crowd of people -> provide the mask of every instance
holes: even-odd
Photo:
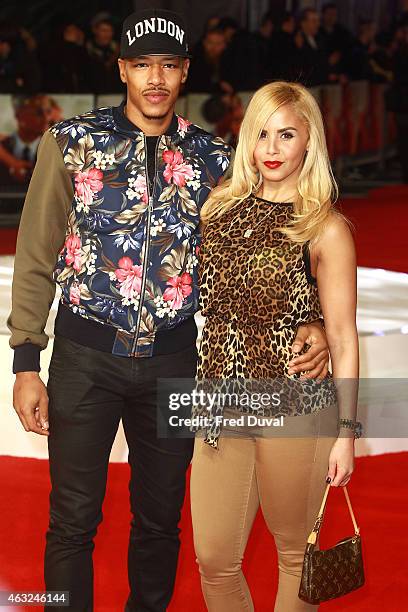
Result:
[[[408,103],[408,11],[403,12],[392,21],[389,29],[380,31],[373,20],[358,20],[357,32],[352,32],[339,22],[336,4],[329,1],[319,12],[309,7],[298,15],[287,11],[278,17],[270,11],[263,16],[258,31],[249,33],[230,17],[214,16],[208,19],[200,39],[192,48],[192,58],[184,93],[203,93],[209,96],[201,110],[204,118],[213,127],[212,131],[235,146],[245,108],[237,92],[253,91],[268,82],[276,80],[295,81],[309,87],[363,80],[388,84],[386,95],[387,109],[397,114],[398,144],[401,159],[407,159]],[[118,29],[110,13],[102,12],[92,18],[86,30],[82,24],[68,21],[42,39],[15,24],[0,22],[0,93],[13,94],[13,103],[17,126],[16,133],[7,139],[0,135],[0,181],[2,185],[27,183],[35,161],[29,151],[22,155],[14,153],[25,139],[20,134],[27,131],[21,118],[28,113],[37,113],[36,127],[49,112],[44,107],[55,109],[57,105],[45,92],[52,94],[82,93],[101,94],[124,93],[124,87],[119,77],[117,61],[119,56]],[[41,135],[38,129],[29,142],[32,152]],[[404,176],[408,171],[404,162]]]
[[[382,48],[375,41],[375,26],[373,22],[364,21],[360,22],[357,37],[338,22],[336,5],[327,3],[320,14],[315,9],[305,9],[297,20],[294,14],[287,12],[277,21],[270,12],[263,16],[259,30],[253,33],[242,30],[232,18],[212,18],[209,22],[202,38],[194,48],[189,81],[189,90],[197,92],[202,91],[209,92],[230,87],[237,91],[254,90],[266,82],[281,79],[301,82],[310,87],[333,82],[340,82],[346,79],[377,78],[387,79],[391,68],[387,53],[381,53]]]
[[[36,93],[45,91],[55,93],[114,93],[124,91],[119,76],[117,62],[119,51],[114,24],[109,14],[101,13],[94,17],[89,25],[89,37],[79,24],[71,21],[62,24],[43,40],[39,41],[29,32],[15,24],[4,22],[0,25],[0,93]]]
[[[320,12],[308,7],[299,16],[287,11],[278,18],[271,12],[264,14],[258,32],[250,32],[242,28],[233,18],[214,16],[207,20],[202,37],[193,47],[189,78],[186,87],[186,92],[251,91],[272,80],[282,79],[300,82],[309,87],[323,84],[365,79],[375,82],[392,82],[394,73],[396,56],[405,42],[403,31],[408,21],[405,13],[386,31],[378,32],[375,22],[367,19],[359,21],[356,32],[352,32],[339,22],[336,4],[329,1]],[[6,22],[0,23],[0,93],[36,93],[45,91],[55,93],[114,93],[123,91],[117,68],[117,59],[119,54],[118,33],[111,15],[103,12],[93,17],[87,30],[78,23],[69,21],[61,25],[42,41],[38,41],[27,30]]]

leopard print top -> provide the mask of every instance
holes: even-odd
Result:
[[[298,326],[322,318],[316,282],[311,276],[307,248],[290,240],[277,228],[289,225],[294,207],[291,203],[269,202],[252,195],[229,210],[220,218],[210,222],[205,229],[199,256],[200,291],[201,311],[206,318],[202,336],[197,374],[198,385],[209,379],[218,381],[217,391],[220,391],[220,381],[237,380],[258,381],[258,392],[260,381],[274,381],[273,391],[279,389],[281,405],[257,410],[257,414],[272,416],[291,416],[313,412],[336,402],[335,388],[331,376],[326,384],[320,384],[310,379],[306,383],[298,381],[299,375],[288,376],[288,364],[293,355],[291,348]],[[224,409],[218,404],[210,409],[202,404],[193,407],[193,416],[206,416],[205,441],[216,449],[221,429],[219,416]],[[238,410],[248,412],[252,410],[238,406]],[[197,426],[193,431],[204,428]]]

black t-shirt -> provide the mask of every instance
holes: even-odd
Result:
[[[149,187],[150,193],[152,193],[153,183],[155,172],[155,168],[156,162],[155,157],[156,147],[159,136],[146,136],[146,141],[147,149],[146,153],[147,157],[147,170],[148,174],[147,178],[149,182]]]

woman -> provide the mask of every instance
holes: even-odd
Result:
[[[206,317],[197,376],[204,388],[214,380],[221,380],[228,391],[228,380],[244,381],[242,389],[254,389],[254,382],[279,391],[280,405],[270,404],[260,410],[236,403],[224,409],[221,399],[211,411],[205,404],[195,408],[192,416],[205,417],[205,439],[196,437],[191,479],[191,496],[195,546],[206,604],[210,612],[253,611],[252,599],[240,566],[259,503],[278,550],[279,584],[274,612],[293,612],[318,609],[297,598],[305,546],[320,505],[328,477],[336,487],[348,484],[353,469],[358,367],[358,341],[356,327],[356,269],[354,245],[346,220],[332,208],[338,190],[330,168],[321,113],[312,95],[301,84],[277,82],[262,87],[253,97],[243,120],[231,179],[215,190],[203,208],[204,237],[201,252],[201,310]],[[324,384],[310,379],[304,383],[291,375],[291,346],[298,326],[323,317],[334,371]],[[248,425],[238,430],[220,422],[219,416],[241,415],[247,412],[284,418],[280,436],[266,429],[257,436]]]

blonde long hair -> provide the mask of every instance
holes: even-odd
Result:
[[[296,242],[312,242],[318,238],[331,212],[337,212],[332,207],[338,196],[338,188],[331,167],[327,149],[323,120],[318,104],[310,92],[303,86],[297,83],[281,81],[277,81],[261,87],[253,96],[246,111],[240,130],[233,169],[232,177],[216,189],[208,198],[201,211],[201,218],[204,223],[219,217],[232,207],[251,195],[257,193],[262,183],[262,177],[255,164],[253,154],[262,130],[270,116],[281,106],[289,104],[305,123],[309,133],[308,153],[305,158],[297,183],[297,195],[294,202],[293,221],[289,226],[279,229]]]

